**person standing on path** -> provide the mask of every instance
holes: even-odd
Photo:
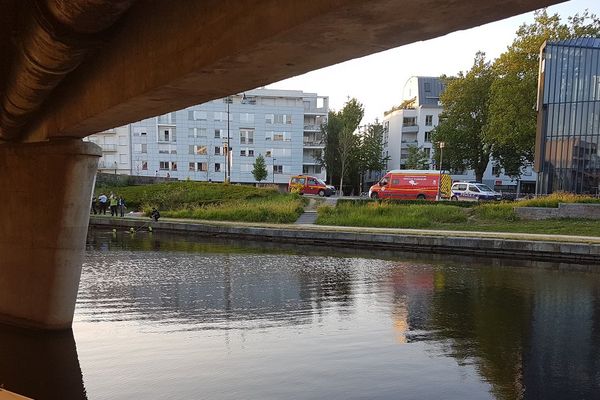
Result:
[[[105,215],[106,213],[108,199],[106,195],[102,193],[101,194],[98,198],[99,202],[99,208],[101,209],[98,211]]]
[[[125,206],[125,201],[123,197],[119,195],[118,200],[118,208],[120,216],[120,217],[124,217],[124,211],[126,207]]]
[[[117,216],[117,212],[118,202],[117,196],[113,195],[111,195],[110,202],[111,216]]]
[[[91,209],[94,215],[98,214],[97,213],[96,204],[97,200],[95,196],[93,196],[91,203]]]

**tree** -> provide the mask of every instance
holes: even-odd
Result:
[[[259,183],[267,178],[268,174],[265,161],[263,156],[260,153],[256,158],[255,163],[254,161],[253,167],[252,174],[256,181]]]
[[[484,141],[484,128],[487,123],[490,88],[494,78],[494,73],[490,63],[485,60],[485,53],[477,51],[472,68],[466,73],[460,72],[457,78],[450,78],[442,77],[446,84],[446,88],[440,97],[444,110],[440,117],[440,123],[435,129],[433,140],[436,149],[434,157],[438,166],[440,164],[439,143],[445,142],[443,165],[448,169],[457,169],[461,170],[466,168],[474,170],[476,178],[480,182],[489,162],[491,150],[489,144]]]
[[[341,111],[329,111],[327,124],[321,127],[325,143],[325,148],[320,162],[326,167],[329,181],[333,182],[339,179],[340,185],[340,193],[342,193],[344,176],[348,170],[349,165],[355,164],[358,146],[358,137],[355,132],[364,114],[364,110],[362,105],[357,99],[353,98],[346,102]]]
[[[586,12],[568,18],[568,23],[562,23],[559,14],[549,16],[545,10],[536,11],[533,24],[522,24],[516,32],[517,36],[509,47],[495,62],[493,66],[497,76],[491,87],[488,122],[484,129],[484,141],[491,145],[491,152],[498,165],[502,167],[507,175],[519,178],[524,165],[533,161],[537,117],[536,104],[540,48],[545,40],[560,40],[583,36],[600,36],[600,19],[593,14]]]
[[[428,169],[429,165],[429,157],[425,149],[411,144],[408,148],[408,155],[406,160],[405,165],[407,169]]]

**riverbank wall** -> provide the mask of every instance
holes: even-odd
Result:
[[[91,216],[90,227],[105,229],[147,230],[151,228],[155,231],[176,232],[192,235],[222,238],[304,244],[329,247],[356,247],[368,249],[396,250],[406,252],[483,256],[530,260],[563,262],[600,265],[600,238],[550,235],[515,234],[505,233],[416,230],[403,230],[379,228],[368,228],[258,224],[204,221],[171,220],[151,221],[146,218],[115,218],[100,216]]]

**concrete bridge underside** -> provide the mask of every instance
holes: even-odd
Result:
[[[81,142],[80,138],[109,128],[250,89],[325,66],[504,18],[553,4],[557,0],[421,0],[311,0],[283,2],[279,0],[211,0],[197,1],[175,0],[5,0],[0,3],[0,190],[2,197],[0,233],[0,317],[2,321],[45,329],[68,329],[72,322],[89,214],[90,199],[99,152],[95,145]]]

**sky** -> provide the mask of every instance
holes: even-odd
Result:
[[[329,96],[329,108],[335,110],[341,109],[348,98],[356,97],[365,106],[365,115],[362,124],[374,122],[377,117],[381,121],[384,111],[401,102],[403,86],[411,76],[430,76],[451,75],[470,69],[476,52],[480,50],[485,52],[488,58],[492,60],[499,56],[514,40],[516,31],[521,24],[533,22],[533,11],[513,17],[466,30],[456,32],[433,39],[414,43],[334,65],[268,85],[267,88],[298,90]],[[586,9],[600,16],[600,0],[572,0],[548,8],[548,14],[559,13],[564,19]]]

